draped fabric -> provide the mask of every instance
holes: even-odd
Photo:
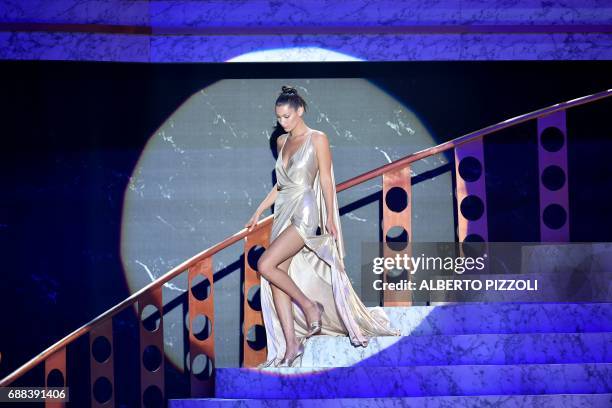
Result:
[[[367,309],[354,290],[344,268],[345,251],[332,164],[331,169],[333,204],[332,213],[337,232],[337,240],[326,231],[327,213],[314,144],[311,139],[314,130],[310,130],[303,143],[289,160],[286,169],[283,165],[283,146],[280,151],[275,168],[279,192],[276,198],[271,236],[272,243],[286,227],[294,225],[306,244],[292,259],[287,272],[308,298],[321,302],[325,310],[322,320],[322,335],[349,336],[352,344],[356,346],[366,346],[371,336],[398,336],[399,331],[390,327],[389,319],[381,307]],[[263,366],[279,363],[285,352],[285,339],[276,311],[269,282],[262,275],[260,290],[262,310],[267,339],[267,360]],[[293,302],[294,327],[298,338],[304,336],[308,330],[305,317],[298,305]],[[316,235],[318,226],[322,235]]]

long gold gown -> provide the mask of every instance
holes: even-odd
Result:
[[[279,192],[276,198],[271,236],[271,242],[275,240],[284,229],[293,224],[304,240],[305,246],[293,257],[288,270],[289,275],[308,298],[318,301],[323,304],[325,310],[322,319],[321,335],[349,336],[352,344],[356,346],[366,346],[371,336],[396,336],[400,334],[398,330],[391,328],[388,317],[381,307],[367,309],[354,290],[344,268],[343,260],[345,253],[336,192],[333,164],[331,170],[333,193],[333,217],[337,232],[337,241],[326,231],[327,211],[319,179],[318,164],[314,145],[311,141],[313,131],[311,128],[303,143],[289,160],[285,169],[283,165],[283,146],[279,153],[275,168]],[[270,283],[262,275],[260,289],[262,311],[267,339],[267,361],[259,367],[264,367],[278,364],[285,352],[285,339],[275,308]],[[307,324],[302,310],[293,302],[294,325],[297,337],[303,337],[307,331]],[[316,235],[317,227],[320,227],[321,235]]]

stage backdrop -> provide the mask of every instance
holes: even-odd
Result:
[[[2,323],[0,376],[5,376],[37,353],[190,257],[240,230],[274,184],[275,140],[281,134],[276,127],[274,101],[282,85],[294,85],[310,105],[305,119],[308,126],[326,132],[331,144],[337,183],[409,154],[536,109],[610,88],[611,62],[463,62],[195,65],[155,65],[96,63],[3,62],[1,79],[4,144],[1,153],[2,176],[0,234],[2,242]],[[610,100],[568,110],[571,241],[612,241],[612,216],[608,210],[612,188]],[[485,139],[485,151],[490,241],[535,241],[539,240],[536,123],[531,121]],[[454,241],[456,226],[452,177],[453,153],[440,154],[413,165],[413,241]],[[216,366],[239,366],[242,341],[240,279],[243,260],[241,243],[214,257]],[[380,240],[380,178],[339,194],[347,250],[346,267],[356,289],[360,289],[361,242]],[[167,376],[177,383],[172,392],[180,393],[185,382],[186,308],[186,275],[165,285],[164,333]],[[126,340],[115,345],[118,361],[134,358],[138,346],[137,321],[132,307],[115,318],[115,335]],[[119,399],[132,399],[138,372],[127,369],[117,372]],[[84,364],[71,360],[69,378]],[[86,350],[82,340],[71,347]]]

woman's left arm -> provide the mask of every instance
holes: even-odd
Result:
[[[333,202],[333,190],[331,172],[331,166],[332,160],[331,153],[327,136],[322,132],[317,132],[312,136],[318,161],[319,177],[326,207],[327,218],[326,223],[328,232],[336,238],[337,236],[337,232],[336,225],[334,224],[333,209],[334,211]]]

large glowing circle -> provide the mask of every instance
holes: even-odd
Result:
[[[273,186],[274,153],[272,135],[276,125],[274,102],[282,85],[291,84],[303,95],[309,106],[305,119],[308,126],[325,132],[330,140],[337,183],[436,144],[429,132],[416,114],[366,79],[328,79],[241,79],[223,80],[197,92],[182,104],[149,139],[133,171],[125,195],[122,218],[121,255],[129,291],[134,293],[186,260],[239,231]],[[241,289],[240,271],[244,246],[240,242],[214,256],[214,331],[217,367],[239,366]],[[451,225],[446,234],[452,240],[453,213],[450,171],[413,186],[413,233],[422,240],[442,240],[446,238],[429,222],[419,222],[426,217],[434,217],[442,225]],[[164,314],[163,319],[164,349],[169,360],[183,371],[186,339],[185,322],[187,311],[187,272],[163,285]],[[360,293],[361,242],[377,242],[380,227],[378,202],[370,200],[345,213],[342,218],[347,254],[345,261],[347,273]],[[375,179],[339,194],[340,206],[357,202],[381,190],[381,179]],[[446,156],[440,154],[411,165],[412,174],[426,172],[448,164]],[[435,206],[426,200],[436,199]]]
[[[361,59],[334,51],[329,50],[317,47],[293,47],[291,48],[286,48],[256,51],[248,53],[230,59],[226,62],[326,62],[349,61],[361,61]]]

